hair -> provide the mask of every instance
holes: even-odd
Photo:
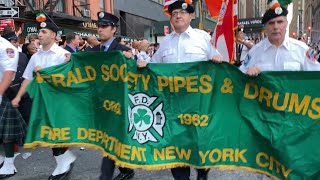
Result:
[[[71,43],[71,41],[75,39],[78,34],[77,34],[73,32],[69,32],[71,33],[67,33],[66,36],[66,42],[67,44]]]
[[[7,25],[8,26],[4,27],[3,34],[2,32],[3,35],[13,32],[13,30],[11,26]]]
[[[116,41],[119,43],[121,42],[122,38],[123,37],[116,37],[115,40]]]
[[[28,36],[28,40],[31,41],[30,39],[38,39],[38,35],[36,34],[31,34]]]

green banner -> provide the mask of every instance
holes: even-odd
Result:
[[[61,147],[78,146],[96,148],[116,161],[117,165],[150,170],[186,166],[201,168],[239,169],[266,174],[276,179],[318,179],[320,175],[320,96],[320,72],[265,72],[256,77],[247,77],[235,67],[226,63],[216,64],[210,61],[181,64],[149,64],[145,69],[137,69],[135,60],[124,58],[120,52],[105,53],[101,52],[74,53],[69,63],[41,70],[30,84],[28,90],[33,99],[33,107],[27,135],[25,147],[30,148],[38,145],[50,147]]]

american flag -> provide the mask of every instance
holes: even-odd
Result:
[[[233,63],[234,61],[234,41],[235,43],[234,30],[236,29],[237,25],[237,0],[223,0],[218,20],[213,37],[213,46],[217,48],[224,58],[224,60],[229,61],[227,62]]]

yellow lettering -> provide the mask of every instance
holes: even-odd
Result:
[[[66,87],[66,85],[64,81],[64,79],[65,79],[63,74],[52,74],[52,80],[55,86],[58,86],[58,84],[61,84],[61,86]]]
[[[75,71],[78,78],[78,82],[81,83],[89,81],[88,80],[88,78],[83,78],[81,74],[81,72],[79,68],[75,68]]]
[[[181,149],[180,151],[179,148],[176,147],[176,152],[178,156],[179,159],[184,159],[189,160],[190,159],[191,151],[192,150],[188,149],[187,153],[186,150],[182,148]]]
[[[230,148],[225,148],[227,149],[223,149],[222,154],[222,161],[227,161],[227,156],[229,158],[230,162],[233,162],[234,160],[233,154],[234,156],[234,150]]]
[[[197,82],[198,76],[189,76],[186,78],[187,82],[187,92],[198,92],[198,88],[197,88],[191,86],[196,86],[197,84]]]
[[[91,127],[88,131],[88,140],[93,141],[95,141],[96,131],[95,129],[91,129]]]
[[[85,66],[85,68],[86,74],[89,80],[95,80],[96,78],[96,70],[91,66]]]
[[[71,84],[72,83],[78,84],[78,81],[76,77],[72,71],[70,71],[68,72],[67,83],[68,88]]]
[[[155,147],[154,152],[154,160],[157,161],[158,161],[158,157],[160,160],[165,160],[165,154],[163,153],[165,153],[164,149],[161,149],[161,152],[157,149]]]
[[[169,85],[169,83],[168,79],[164,76],[158,76],[157,80],[158,78],[158,85],[159,91],[163,91],[163,88]]]
[[[179,88],[181,88],[185,86],[186,84],[186,82],[184,78],[179,76],[175,76],[177,77],[174,77],[174,86],[175,92],[179,92]]]
[[[202,75],[200,78],[200,84],[203,85],[199,87],[200,92],[206,94],[204,93],[208,93],[212,91],[212,78],[208,75]]]
[[[84,128],[78,128],[78,139],[81,140],[87,139],[88,135],[88,133],[86,129]]]
[[[253,99],[257,98],[259,93],[258,86],[256,84],[252,83],[246,83],[244,94],[244,97],[248,99]],[[253,87],[254,89],[254,93],[252,94],[250,94],[250,88]]]
[[[309,104],[311,99],[311,96],[304,96],[304,97],[301,103],[299,105],[299,99],[298,94],[294,93],[292,93],[290,102],[288,112],[292,112],[294,107],[295,109],[295,113],[298,114],[300,113],[302,109],[303,109],[303,110],[302,114],[305,115],[308,109]]]
[[[272,93],[269,89],[262,87],[260,89],[259,103],[260,101],[262,104],[263,98],[266,102],[266,104],[269,108],[271,104],[271,102],[270,102],[272,97]]]
[[[236,149],[235,154],[235,162],[238,162],[239,158],[240,158],[243,163],[247,163],[247,161],[245,157],[244,158],[244,153],[246,153],[247,149],[244,149],[239,152],[239,149]]]
[[[256,162],[258,165],[259,166],[265,168],[269,166],[269,163],[268,162],[264,162],[264,164],[261,159],[262,157],[263,159],[268,161],[269,159],[268,155],[262,152],[259,152],[256,157]]]
[[[176,156],[174,155],[175,151],[174,152],[175,148],[174,146],[168,146],[170,147],[166,147],[166,160],[171,160],[176,159]]]
[[[205,153],[204,155],[202,151],[199,151],[199,156],[200,154],[202,164],[203,164],[207,161],[206,160],[207,155],[211,152],[209,150],[205,152]]]
[[[273,105],[272,103],[273,108],[279,111],[284,111],[288,105],[288,102],[290,95],[289,93],[285,93],[285,95],[282,106],[278,106],[279,93],[277,93],[279,92],[275,93],[273,100]]]
[[[311,108],[312,106],[312,110],[308,110],[308,113],[309,117],[315,120],[319,119],[320,117],[320,107],[319,102],[320,104],[320,98],[316,98],[312,101]],[[317,114],[313,114],[313,110],[317,112]]]
[[[113,81],[118,81],[120,76],[119,73],[120,69],[119,71],[119,68],[117,64],[112,64],[110,68],[110,79]]]
[[[148,83],[150,79],[150,75],[147,75],[146,78],[143,74],[142,76],[142,81],[144,85],[144,90],[147,91],[148,89]]]
[[[70,140],[70,135],[69,137],[70,133],[70,128],[62,128],[61,131],[61,140]]]
[[[130,156],[130,151],[131,147],[129,145],[123,144],[122,143],[121,149],[121,153],[120,157],[127,160],[130,160],[129,154]]]
[[[104,75],[101,75],[103,80],[105,81],[109,81],[110,77],[109,76],[109,67],[107,65],[103,64],[101,67],[101,73]]]
[[[50,134],[50,130],[51,128],[47,126],[41,126],[41,130],[40,137],[43,138],[46,136],[44,135],[49,135]]]
[[[210,152],[209,157],[210,162],[215,163],[220,161],[222,156],[222,154],[221,150],[217,149],[214,149]],[[215,153],[216,155],[217,153],[217,157],[215,158],[213,157]]]

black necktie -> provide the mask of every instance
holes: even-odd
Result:
[[[105,46],[103,45],[100,46],[100,51],[104,51],[105,50]]]

